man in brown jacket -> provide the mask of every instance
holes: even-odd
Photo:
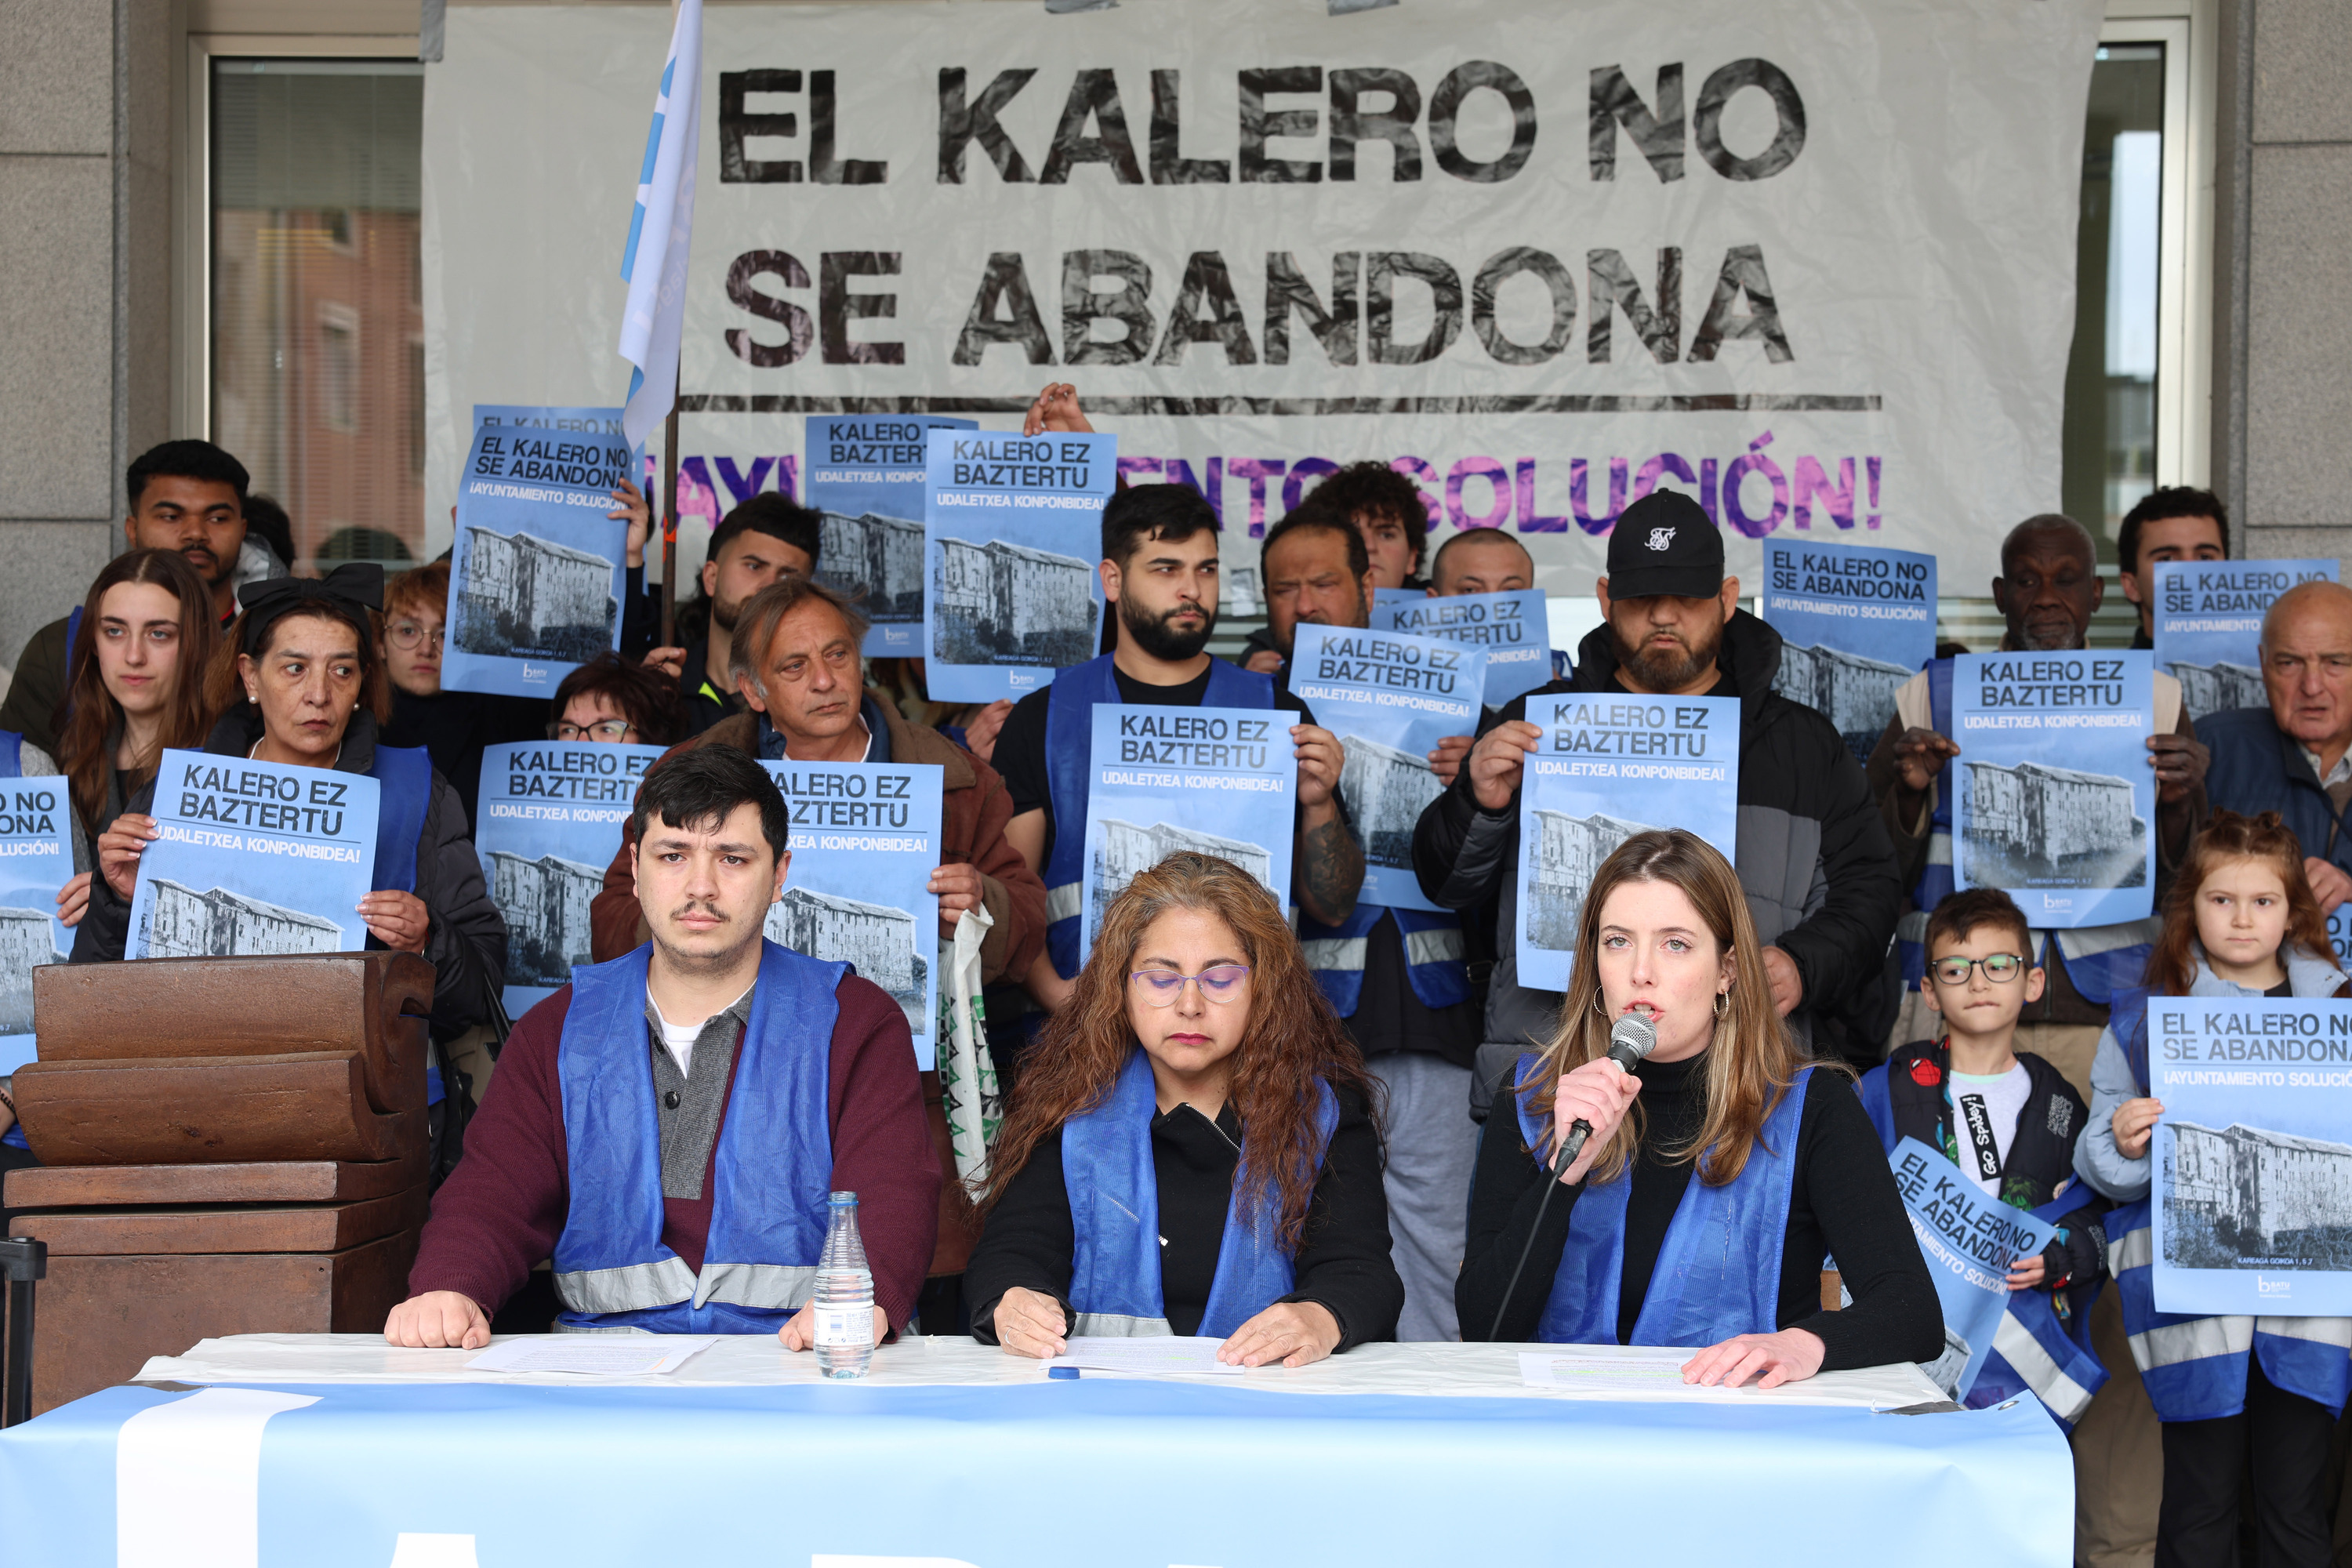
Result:
[[[674,749],[726,744],[767,761],[929,763],[943,769],[941,859],[929,888],[939,898],[941,937],[949,941],[964,909],[983,908],[993,922],[982,945],[983,983],[1025,974],[1043,951],[1046,927],[1045,886],[1003,836],[1013,807],[1003,780],[989,765],[933,731],[909,725],[883,695],[863,689],[861,649],[866,620],[844,595],[809,577],[789,576],[758,592],[740,611],[730,655],[731,672],[751,710],[729,717]],[[957,1181],[938,1074],[922,1074],[929,1121],[943,1172],[939,1243],[929,1271],[934,1278],[961,1273],[977,1233],[976,1215]],[[633,843],[625,837],[592,908],[593,955],[599,962],[619,956],[646,940],[647,928],[635,897]]]

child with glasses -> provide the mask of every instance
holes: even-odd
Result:
[[[1133,879],[1110,905],[1072,993],[1032,1049],[980,1196],[987,1224],[963,1277],[975,1340],[1040,1360],[1063,1352],[1069,1336],[1202,1335],[1223,1341],[1218,1358],[1233,1365],[1304,1365],[1362,1342],[1392,1340],[1404,1290],[1393,1264],[1370,1085],[1361,1059],[1313,978],[1279,905],[1249,874],[1220,858],[1180,852]]]
[[[2275,812],[2250,817],[2221,810],[2195,841],[2163,904],[2163,925],[2140,990],[2118,992],[2095,1061],[2090,1129],[2074,1156],[2082,1177],[2119,1203],[2106,1222],[2124,1328],[2162,1432],[2163,1481],[2156,1553],[2158,1564],[2228,1563],[2238,1554],[2241,1479],[2252,1475],[2259,1561],[2265,1564],[2332,1563],[2327,1511],[2336,1491],[2327,1462],[2334,1430],[2352,1388],[2352,1320],[2306,1317],[2186,1316],[2158,1312],[2153,1300],[2150,1196],[2153,1131],[2166,1108],[2149,1094],[2147,1006],[2150,997],[2343,997],[2352,990],[2330,947],[2325,919],[2305,875],[2303,847]]]
[[[2006,1275],[2011,1300],[1994,1344],[1966,1401],[1982,1408],[2031,1390],[2070,1430],[2108,1376],[2089,1345],[2089,1312],[2105,1275],[2104,1199],[2074,1178],[2075,1148],[2090,1116],[2081,1095],[2043,1058],[2014,1049],[2021,1014],[2042,995],[2046,975],[2032,956],[2034,944],[2025,917],[2010,897],[1999,889],[1971,889],[1943,897],[1927,920],[1923,1000],[1944,1026],[1937,1038],[1907,1044],[1863,1078],[1860,1096],[1889,1153],[1906,1136],[1941,1151],[1980,1192],[2056,1226],[2057,1236],[2042,1254],[2014,1259]]]

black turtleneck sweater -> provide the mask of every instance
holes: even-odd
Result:
[[[1846,1078],[1832,1069],[1818,1067],[1807,1080],[1780,1271],[1777,1327],[1803,1327],[1823,1340],[1825,1371],[1934,1359],[1943,1349],[1941,1314],[1933,1282],[1917,1248],[1881,1144]],[[1465,1264],[1455,1292],[1465,1339],[1486,1337],[1512,1269],[1533,1232],[1535,1244],[1496,1338],[1519,1342],[1535,1338],[1585,1183],[1555,1193],[1538,1232],[1534,1225],[1546,1178],[1518,1135],[1517,1120],[1503,1103],[1486,1124],[1475,1178]],[[1664,1236],[1695,1171],[1692,1162],[1668,1163],[1657,1151],[1686,1144],[1704,1119],[1706,1056],[1682,1062],[1641,1064],[1638,1108],[1646,1118],[1628,1200],[1616,1340],[1629,1344]],[[1820,1310],[1819,1275],[1832,1254],[1853,1302],[1841,1312]]]

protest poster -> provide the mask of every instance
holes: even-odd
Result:
[[[487,422],[477,427],[459,487],[445,638],[443,682],[446,689],[518,696],[550,696],[569,670],[619,644],[627,521],[604,516],[616,506],[610,490],[629,473],[631,457],[625,437]]]
[[[791,816],[791,859],[782,896],[766,915],[765,934],[771,941],[823,962],[849,962],[859,975],[887,991],[908,1017],[919,1070],[931,1070],[936,1057],[939,902],[928,888],[931,873],[939,866],[943,800],[942,769],[937,764],[795,762],[789,760],[762,762],[782,793]]]
[[[1966,1398],[1988,1356],[2011,1293],[2004,1279],[2015,1259],[2040,1254],[2055,1236],[2055,1228],[1988,1194],[1938,1151],[1907,1136],[1899,1142],[1890,1156],[1896,1184],[1923,1258],[1936,1284],[1945,1326],[1945,1352],[1937,1361],[1926,1364],[1930,1375],[1957,1401]]]
[[[1784,644],[1773,689],[1827,716],[1859,760],[1866,758],[1895,712],[1895,693],[1934,656],[1937,596],[1937,560],[1930,554],[1823,542],[1767,539],[1763,545],[1762,619],[1781,635]]]
[[[573,965],[593,963],[590,906],[623,839],[624,827],[644,773],[665,752],[660,746],[545,741],[488,747],[481,770],[476,843],[487,884],[509,931],[503,1001],[509,1016],[516,1018],[570,981]]]
[[[1549,616],[1543,592],[1533,589],[1444,596],[1402,597],[1381,606],[1377,599],[1372,619],[1373,629],[1443,638],[1484,649],[1486,658],[1483,705],[1494,709],[1552,679]]]
[[[2144,919],[2152,911],[2156,789],[2146,744],[2153,721],[2152,654],[2143,651],[2031,652],[1958,656],[1954,664],[1951,699],[1960,754],[1947,764],[1943,787],[1958,791],[1954,815],[1955,885],[2007,889],[2035,929],[2079,928]]]
[[[1339,789],[1367,859],[1361,900],[1389,907],[1430,910],[1437,909],[1422,892],[1412,864],[1411,845],[1422,811],[1444,791],[1426,756],[1443,738],[1475,735],[1480,716],[1486,653],[1448,640],[1300,623],[1289,668],[1289,689],[1310,705],[1319,723],[1339,740],[1345,754]]]
[[[65,961],[72,949],[73,931],[57,921],[57,895],[74,874],[70,839],[71,806],[65,778],[47,776],[0,780],[0,1077],[34,1058],[33,970],[43,965]]]
[[[1657,828],[1678,827],[1696,833],[1730,859],[1736,857],[1740,705],[1736,698],[1652,697],[1620,692],[1545,697],[1529,701],[1528,716],[1543,732],[1525,764],[1521,792],[1516,946],[1519,984],[1537,990],[1564,991],[1568,985],[1586,891],[1601,864],[1628,837]]]
[[[2152,1284],[2157,1309],[2171,1313],[2316,1317],[2352,1317],[2352,1001],[2249,997],[2225,999],[2152,997],[2147,1001],[2149,1090],[2164,1108],[2152,1139]]]
[[[822,514],[822,533],[814,576],[855,600],[870,623],[862,652],[870,657],[913,657],[922,654],[925,488],[928,432],[936,429],[975,429],[973,420],[932,415],[868,415],[809,416],[805,422],[803,502]]]
[[[2352,901],[2339,906],[2328,918],[2327,930],[2335,953],[2340,964],[2352,965]]]
[[[372,890],[381,791],[376,779],[362,774],[168,749],[161,754],[152,814],[161,836],[142,852],[129,919],[126,958],[239,956],[359,951],[369,934],[355,906]]]
[[[2286,560],[2180,561],[2158,563],[2153,570],[2153,636],[2155,664],[2181,682],[2184,707],[2192,720],[2227,710],[2269,705],[2259,662],[2258,643],[2265,612],[2287,590],[2307,580],[2337,581],[2340,563],[2332,558]]]
[[[473,405],[473,427],[478,434],[484,426],[494,426],[518,431],[529,430],[578,435],[617,442],[625,437],[622,407],[488,405]]]
[[[1094,707],[1082,891],[1082,961],[1110,903],[1135,876],[1181,850],[1224,858],[1251,874],[1286,910],[1289,909],[1298,772],[1286,714],[1279,710],[1098,703]]]
[[[924,605],[929,695],[945,702],[982,702],[1018,698],[1050,684],[1055,670],[1090,659],[1099,650],[1101,511],[1116,482],[1116,436],[937,430],[929,437],[925,514],[928,594]]]

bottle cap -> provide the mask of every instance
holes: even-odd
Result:
[[[1052,1380],[1076,1380],[1080,1377],[1081,1369],[1076,1366],[1061,1365],[1055,1365],[1046,1367],[1046,1376]]]

